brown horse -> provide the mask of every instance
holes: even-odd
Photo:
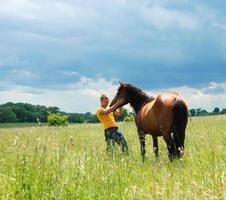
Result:
[[[119,107],[123,106],[129,103],[133,108],[136,114],[135,120],[139,137],[141,149],[141,154],[144,161],[145,153],[145,134],[151,134],[153,139],[153,150],[157,158],[158,156],[158,136],[163,136],[168,148],[168,155],[171,162],[176,157],[180,158],[183,154],[185,135],[185,130],[187,125],[188,117],[188,108],[184,100],[179,94],[175,92],[171,92],[163,93],[159,95],[155,98],[147,95],[140,89],[130,84],[120,83],[117,94],[112,101],[110,106],[114,105],[118,101]]]

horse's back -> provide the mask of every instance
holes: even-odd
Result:
[[[177,99],[179,99],[183,100],[183,97],[176,92],[172,91],[173,92],[167,92],[160,94],[156,97],[156,101],[161,102],[162,107],[163,106],[170,107],[174,106],[174,102],[175,103]]]
[[[187,110],[187,106],[185,101],[181,95],[180,95],[176,92],[166,92],[157,96],[155,106],[156,106],[156,110],[158,110],[158,115],[155,117],[157,117],[159,122],[162,124],[164,123],[166,127],[166,123],[169,127],[170,126],[172,125],[173,115],[174,109],[176,102],[180,101]]]
[[[137,123],[144,129],[146,133],[150,133],[155,134],[160,136],[161,135],[165,133],[163,132],[168,132],[172,125],[173,115],[173,109],[175,104],[178,99],[182,100],[184,102],[183,98],[177,93],[175,92],[166,92],[157,96],[153,101],[149,102],[143,106],[139,113],[137,117]]]

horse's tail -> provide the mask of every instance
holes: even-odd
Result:
[[[187,124],[188,119],[188,115],[189,115],[187,106],[183,99],[179,98],[178,98],[175,103],[173,107],[173,121],[174,135],[173,133],[175,144],[177,149],[182,150],[183,150],[184,146],[185,135],[185,131]]]

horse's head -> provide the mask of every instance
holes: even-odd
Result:
[[[113,106],[117,101],[118,103],[118,107],[121,107],[129,103],[129,98],[127,90],[128,84],[120,82],[120,87],[119,85],[117,93],[111,102],[110,106]]]

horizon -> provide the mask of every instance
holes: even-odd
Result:
[[[88,112],[90,111],[82,112],[67,112],[62,109],[61,108],[54,105],[46,106],[48,105],[40,104],[34,104],[27,102],[4,102],[6,103],[1,103],[0,105],[3,105],[9,103],[17,104],[18,103],[26,104],[30,104],[34,106],[44,106],[48,108],[51,107],[55,107],[59,108],[60,112],[67,113],[65,114],[70,114],[77,113],[84,114],[88,113],[95,114],[95,112]],[[193,108],[195,107],[190,107],[189,110],[193,109],[198,110],[198,109],[205,110],[209,113],[213,112],[214,110],[215,108],[219,108],[221,112],[224,109],[226,109],[225,107],[221,107],[215,106],[213,109],[213,110],[207,110],[201,107]],[[133,112],[133,108],[128,104],[129,105],[123,106],[125,110],[126,109],[129,112]]]
[[[39,1],[31,0],[5,0],[0,3],[0,39],[1,43],[0,50],[0,105],[9,102],[27,102],[35,105],[56,106],[65,112],[94,113],[99,105],[99,97],[102,93],[106,94],[111,98],[115,95],[120,81],[131,83],[142,89],[149,95],[155,96],[164,91],[174,90],[180,93],[186,100],[190,108],[201,108],[211,112],[215,107],[226,108],[226,15],[224,9],[226,2],[206,0],[193,1],[185,0],[152,0],[114,1],[110,0],[105,2],[98,0],[89,1],[74,0]],[[50,13],[54,9],[54,16]]]

